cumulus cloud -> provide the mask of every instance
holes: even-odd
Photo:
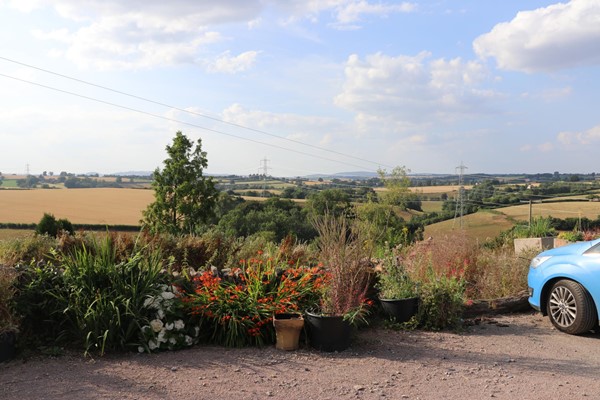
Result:
[[[271,7],[283,12],[282,18],[290,20],[318,19],[321,14],[327,12],[336,20],[334,25],[349,26],[367,15],[383,17],[393,13],[413,11],[416,7],[413,3],[386,3],[363,0],[293,0],[283,3],[277,0],[223,0],[216,2],[180,0],[165,2],[161,0],[87,0],[84,7],[80,0],[57,0],[50,3],[44,0],[12,0],[7,4],[25,13],[40,8],[51,8],[74,28],[64,28],[34,32],[35,38],[56,41],[67,47],[63,50],[51,49],[53,55],[66,57],[81,67],[105,69],[129,69],[189,63],[207,66],[212,73],[217,71],[231,73],[243,71],[252,66],[259,50],[250,50],[233,57],[228,54],[210,57],[209,46],[229,39],[219,30],[222,26],[238,23],[252,30],[263,24],[262,14]]]
[[[33,33],[36,38],[57,41],[67,46],[62,52],[53,49],[52,54],[64,56],[80,66],[104,69],[143,68],[156,66],[198,62],[199,54],[210,45],[225,40],[221,33],[211,28],[220,24],[255,21],[264,7],[259,0],[225,0],[217,2],[192,2],[185,0],[175,0],[168,2],[157,0],[133,0],[125,2],[114,0],[88,0],[83,8],[78,0],[58,0],[51,3],[39,0],[28,0],[24,3],[14,2],[10,4],[22,11],[29,11],[37,8],[51,7],[64,19],[75,22],[75,28],[62,28],[43,32],[39,30]],[[252,51],[230,58],[219,57],[215,60],[200,62],[229,72],[240,71],[252,65]]]
[[[226,52],[219,56],[213,61],[207,63],[207,69],[209,72],[234,73],[241,72],[247,70],[253,66],[259,53],[255,51],[248,51],[235,56],[231,56],[230,52]]]
[[[560,132],[557,137],[558,142],[564,145],[589,145],[600,142],[600,124],[586,131],[582,132]]]
[[[476,38],[472,45],[475,51],[481,58],[494,57],[499,68],[526,72],[551,71],[580,66],[600,64],[600,3],[596,0],[572,0],[567,3],[560,3],[530,11],[519,12],[510,22],[500,23],[489,32]]]
[[[479,112],[487,101],[496,95],[492,92],[482,90],[477,87],[487,78],[487,71],[480,63],[471,61],[466,62],[458,58],[450,60],[440,59],[431,59],[431,53],[422,52],[414,56],[401,55],[394,57],[379,53],[370,55],[363,59],[356,55],[350,56],[346,63],[343,90],[335,99],[335,103],[341,107],[356,112],[360,123],[366,121],[387,120],[387,128],[394,128],[391,132],[398,132],[415,126]]]

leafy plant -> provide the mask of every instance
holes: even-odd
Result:
[[[411,277],[395,255],[388,252],[384,258],[383,269],[378,275],[378,280],[375,286],[379,293],[379,297],[383,299],[402,299],[416,297],[418,294],[418,287],[416,282]]]
[[[230,347],[240,347],[250,345],[261,345],[274,342],[274,329],[272,325],[272,314],[303,311],[313,306],[317,300],[316,294],[326,279],[319,268],[290,267],[262,257],[264,253],[260,252],[259,257],[241,261],[241,267],[231,271],[230,275],[221,277],[208,270],[194,278],[195,292],[189,299],[192,314],[201,317],[203,331],[209,332],[209,341]]]
[[[567,241],[571,242],[575,242],[584,240],[584,233],[579,231],[564,231],[559,233],[558,237]]]
[[[462,324],[462,315],[464,308],[464,297],[465,283],[464,279],[460,276],[433,275],[433,270],[431,270],[432,277],[423,285],[420,294],[420,299],[419,310],[417,316],[418,325],[422,328],[431,330],[454,329],[460,328]]]
[[[531,220],[531,225],[516,225],[513,229],[513,238],[524,238],[547,237],[556,236],[556,231],[552,224],[551,218],[538,217]]]
[[[15,286],[17,275],[17,273],[14,268],[0,265],[0,334],[7,332],[13,332],[18,330],[18,319],[13,309],[13,304],[15,292]]]
[[[149,297],[161,292],[159,285],[167,280],[167,274],[161,274],[163,263],[160,253],[145,254],[140,248],[124,261],[117,261],[116,254],[110,238],[106,237],[104,241],[94,244],[92,248],[84,247],[75,249],[70,253],[61,253],[54,250],[54,261],[48,264],[32,262],[24,271],[24,279],[21,293],[18,300],[20,310],[28,327],[36,334],[49,327],[49,334],[44,336],[55,344],[66,343],[77,343],[83,345],[86,352],[97,351],[102,354],[107,350],[128,348],[137,344],[140,326],[148,312],[144,308],[144,301]]]
[[[161,350],[174,350],[191,346],[199,341],[200,329],[197,323],[194,323],[194,319],[189,319],[182,300],[184,295],[175,285],[170,285],[162,284],[160,287],[160,292],[155,295],[149,295],[144,302],[143,308],[150,311],[147,325],[142,326],[141,331],[141,343],[138,349],[139,352]]]

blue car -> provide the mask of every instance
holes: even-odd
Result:
[[[598,312],[600,303],[600,239],[592,241],[581,242],[545,251],[536,256],[531,262],[528,275],[529,297],[529,302],[531,306],[549,317],[552,323],[558,330],[571,334],[581,334],[598,327],[599,316]]]

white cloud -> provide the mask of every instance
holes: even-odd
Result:
[[[259,53],[255,51],[248,51],[235,56],[231,56],[230,52],[226,52],[219,56],[218,56],[216,60],[207,63],[207,70],[210,72],[231,73],[235,73],[245,71],[251,68],[254,64]]]
[[[458,58],[447,61],[443,59],[429,60],[431,55],[424,51],[415,56],[402,56],[392,57],[379,53],[367,56],[363,61],[356,55],[350,56],[346,63],[345,72],[346,79],[341,93],[334,100],[338,106],[356,112],[359,124],[366,121],[387,120],[387,129],[392,128],[392,132],[400,132],[408,128],[477,113],[483,110],[487,101],[496,95],[492,92],[478,89],[478,85],[487,78],[487,73],[481,64],[474,62],[465,62]]]
[[[498,24],[490,32],[480,36],[473,43],[474,50],[481,58],[494,57],[499,68],[526,72],[551,71],[580,66],[600,64],[600,3],[596,0],[572,0],[567,3],[560,3],[530,11],[519,12],[512,21]]]
[[[586,131],[582,132],[560,132],[557,136],[557,141],[563,145],[582,145],[586,146],[595,143],[600,143],[600,124]]]

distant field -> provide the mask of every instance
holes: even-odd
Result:
[[[0,190],[0,222],[27,223],[38,223],[44,212],[52,213],[57,218],[67,218],[73,223],[87,224],[128,225],[138,225],[142,216],[142,212],[154,199],[154,192],[150,190],[114,188],[98,188],[94,189],[66,189],[46,190],[42,189],[30,190]]]
[[[423,211],[428,213],[433,212],[438,212],[442,211],[443,202],[441,201],[422,201],[422,207]]]
[[[487,239],[495,238],[499,233],[512,227],[513,223],[504,215],[488,211],[480,211],[474,214],[464,216],[462,222],[462,228],[467,236],[474,241],[483,242]],[[425,228],[424,237],[432,237],[449,236],[461,231],[460,219],[457,218],[430,225]]]
[[[528,221],[529,217],[529,204],[500,208],[493,211],[482,211],[469,215],[463,217],[463,227],[468,237],[481,242],[487,238],[491,238],[495,237],[503,231],[511,228],[514,224],[514,220]],[[534,203],[532,209],[532,217],[538,217],[540,216],[545,217],[550,216],[563,219],[568,218],[586,217],[590,219],[596,219],[600,214],[600,202],[580,201],[582,202],[540,203]],[[425,228],[425,237],[431,236],[450,235],[460,230],[460,224],[459,219],[442,222],[430,225]]]
[[[586,217],[590,219],[596,219],[600,214],[600,202],[581,201],[581,202],[538,203],[533,203],[532,208],[532,214],[534,217],[539,216],[545,217],[550,216],[563,219],[568,218]],[[528,220],[529,216],[529,204],[514,206],[498,209],[498,210],[510,217],[521,220]]]
[[[0,188],[16,188],[17,186],[17,180],[15,179],[3,179]]]
[[[0,240],[13,239],[26,237],[33,234],[34,232],[33,230],[17,229],[0,229]]]

